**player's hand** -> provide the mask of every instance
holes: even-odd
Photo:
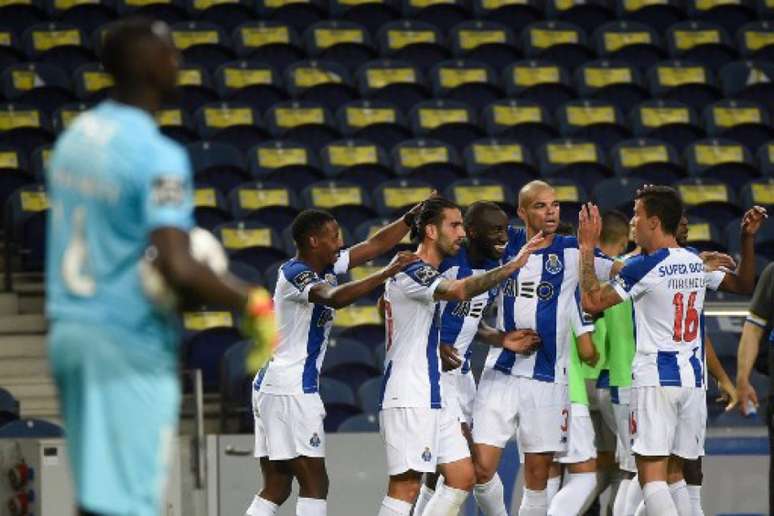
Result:
[[[757,410],[759,405],[757,395],[754,389],[748,380],[739,380],[738,379],[736,389],[739,407],[743,415],[749,415],[749,411],[748,408],[753,407]]]
[[[706,251],[699,254],[699,256],[702,260],[705,266],[705,269],[710,272],[722,269],[733,270],[736,268],[736,262],[730,255],[715,251]]]
[[[504,334],[503,336],[502,347],[515,353],[525,355],[530,355],[539,347],[541,340],[539,336],[534,330],[528,329],[523,329],[521,330],[515,330]]]
[[[395,255],[387,266],[381,270],[385,278],[390,278],[402,270],[411,263],[419,260],[419,257],[415,254],[408,251],[400,251]]]
[[[601,218],[598,207],[592,203],[586,203],[581,208],[579,213],[578,230],[578,240],[580,245],[591,247],[596,247],[600,237],[602,227]]]
[[[759,206],[755,206],[744,214],[741,224],[741,232],[743,236],[754,236],[760,228],[763,222],[768,217],[767,210],[764,208]]]
[[[733,409],[738,404],[738,400],[737,389],[729,379],[725,379],[723,382],[719,382],[719,386],[721,393],[717,400],[726,403],[725,411],[729,411]]]
[[[462,364],[462,360],[454,346],[446,344],[440,344],[439,350],[443,371],[450,371],[459,368]]]
[[[409,227],[412,226],[416,218],[419,214],[423,206],[425,201],[440,196],[439,192],[435,189],[433,189],[427,198],[413,206],[404,216],[404,220]]]
[[[242,322],[242,331],[245,336],[252,341],[252,345],[248,353],[246,367],[247,371],[252,374],[258,371],[270,360],[277,345],[279,337],[272,299],[268,291],[263,288],[256,288],[250,292]]]
[[[512,259],[509,263],[514,269],[514,270],[519,269],[525,265],[529,257],[532,253],[540,248],[544,240],[544,236],[542,231],[540,231],[522,247],[516,257]]]

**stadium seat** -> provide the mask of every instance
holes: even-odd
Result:
[[[546,180],[554,189],[557,201],[561,202],[561,220],[577,226],[578,217],[578,213],[582,205],[590,200],[583,186],[574,180],[560,177],[551,177]],[[523,227],[523,222],[519,219],[511,220],[511,224],[519,227]]]
[[[501,206],[506,213],[515,213],[516,209],[516,202],[514,190],[508,188],[501,183],[493,180],[478,178],[469,178],[456,181],[447,187],[444,192],[445,197],[451,200],[464,209],[477,201],[487,201],[494,202]]]
[[[498,78],[493,70],[488,65],[476,61],[459,59],[439,63],[430,71],[429,78],[435,96],[459,102],[464,102],[473,108],[479,110],[502,97],[503,92],[498,83]]]
[[[546,14],[548,19],[554,19],[572,23],[577,25],[585,31],[589,32],[615,18],[615,14],[611,7],[611,2],[600,0],[585,1],[581,0],[546,0]]]
[[[352,138],[378,142],[383,149],[390,149],[399,142],[409,139],[413,136],[401,111],[393,104],[376,100],[357,100],[346,104],[340,107],[336,115],[339,129],[343,135]]]
[[[403,213],[418,203],[426,199],[431,193],[433,188],[429,183],[419,180],[407,178],[401,178],[382,183],[371,196],[380,216],[390,218]],[[411,152],[404,152],[404,157],[415,163],[421,163],[422,151],[416,152],[413,148]],[[439,147],[435,147],[436,150],[425,151],[425,156],[436,154],[435,159],[442,158]],[[396,158],[400,158],[400,154],[393,159],[394,163]]]
[[[350,270],[349,272],[351,279],[359,279],[377,271],[380,267],[373,263],[378,263],[382,264],[386,263],[387,257],[395,252],[403,250],[412,250],[414,247],[410,238],[410,234],[407,233],[404,237],[392,250],[377,258],[374,261]],[[356,228],[354,234],[355,242],[361,242],[365,241],[385,226],[391,223],[395,219],[386,217],[372,219],[364,222]],[[376,301],[381,294],[382,289],[376,289],[367,297]]]
[[[252,221],[237,221],[227,223],[217,227],[214,232],[223,245],[230,258],[246,263],[261,271],[266,269],[274,263],[288,259],[288,255],[282,241],[276,231],[265,225]]]
[[[354,390],[365,381],[380,376],[379,371],[372,366],[368,366],[359,364],[344,364],[328,369],[325,373],[327,377],[338,380],[344,383]],[[354,410],[347,414],[342,414],[344,418],[338,417],[334,418],[340,423],[345,418],[360,412],[358,410]],[[333,415],[328,408],[329,416]],[[337,428],[337,423],[334,427]]]
[[[300,36],[290,25],[281,22],[261,20],[261,21],[244,23],[233,30],[232,37],[233,45],[240,58],[262,63],[272,66],[276,70],[281,70],[293,63],[304,59],[305,54],[302,50]]]
[[[724,95],[730,98],[742,100],[747,100],[768,106],[774,104],[774,64],[764,62],[738,61],[726,65],[720,71],[720,79]]]
[[[521,100],[507,99],[492,103],[483,110],[482,117],[486,132],[491,136],[515,139],[529,148],[535,148],[554,138],[558,137],[558,131],[554,126],[552,120],[552,114],[539,103],[532,100]]]
[[[744,207],[749,207],[755,205],[767,207],[770,211],[774,205],[774,178],[768,177],[751,181],[742,187],[740,194],[740,204]]]
[[[259,114],[248,103],[224,102],[217,102],[203,105],[195,112],[194,117],[199,136],[204,140],[228,143],[244,151],[261,141],[269,139],[268,133],[264,128]]]
[[[28,28],[22,37],[22,44],[29,59],[34,61],[55,64],[70,73],[82,65],[97,60],[89,47],[89,42],[82,31],[75,26],[61,23],[41,23]]]
[[[120,17],[137,16],[152,19],[159,19],[171,24],[181,22],[189,18],[183,0],[115,0],[118,13]]]
[[[332,334],[338,338],[343,338],[355,340],[373,349],[383,345],[384,341],[384,323],[373,302],[366,300],[337,311]],[[361,278],[356,273],[353,279]],[[382,370],[380,364],[377,373]],[[360,273],[367,273],[364,269]]]
[[[378,432],[379,428],[378,418],[375,414],[372,413],[368,414],[360,414],[352,416],[343,421],[338,427],[337,432],[341,433],[345,432],[350,433],[359,433]]]
[[[204,22],[210,23],[221,27],[227,31],[231,31],[246,20],[254,17],[254,4],[247,0],[236,0],[227,2],[223,2],[216,0],[185,0],[185,5],[191,19]]]
[[[253,377],[246,371],[245,366],[248,351],[252,345],[251,341],[241,341],[231,345],[223,354],[220,365],[220,433],[227,433],[233,431],[229,424],[232,418],[236,417],[238,421],[237,432],[249,432],[252,427],[252,389]]]
[[[768,259],[769,261],[774,260],[774,223],[767,219],[764,223],[756,236],[756,241],[755,245],[756,253],[759,253]]]
[[[689,246],[701,252],[706,251],[713,251],[726,252],[725,241],[721,232],[716,225],[708,221],[698,217],[689,217],[687,241]]]
[[[631,63],[646,69],[662,60],[666,57],[658,32],[650,26],[640,23],[625,21],[613,21],[605,24],[596,29],[593,34],[594,45],[597,55],[603,58]]]
[[[219,100],[218,95],[214,88],[210,74],[204,66],[193,64],[182,65],[179,71],[177,79],[177,84],[180,97],[177,104],[187,112],[193,113],[204,105],[209,103],[213,103]]]
[[[183,57],[183,63],[187,65],[199,65],[213,71],[223,64],[236,58],[228,37],[224,30],[219,26],[212,23],[188,21],[174,24],[171,28],[172,39],[176,47],[181,53]]]
[[[42,2],[12,2],[4,3],[0,8],[0,19],[5,30],[16,31],[14,36],[21,37],[24,29],[48,19],[48,17]]]
[[[774,61],[774,24],[770,21],[764,20],[746,24],[740,28],[737,34],[737,45],[743,58],[753,60]]]
[[[510,192],[518,192],[523,185],[537,177],[537,172],[528,146],[521,144],[519,139],[515,138],[478,139],[466,148],[464,154],[464,160],[468,174],[474,178],[496,181],[501,184]]]
[[[113,84],[113,77],[105,71],[101,64],[97,63],[90,63],[80,67],[74,71],[72,84],[74,92],[79,100],[91,102],[96,102],[105,99],[112,90]]]
[[[376,57],[376,51],[371,40],[370,34],[366,28],[354,22],[345,20],[329,20],[319,22],[307,29],[304,34],[305,45],[308,55],[315,59],[325,60],[338,63],[353,71],[357,69],[362,65]]]
[[[232,218],[223,194],[213,187],[206,184],[196,184],[193,191],[194,203],[194,216],[197,226],[211,231],[216,227],[232,220]]]
[[[378,102],[380,101],[389,103],[405,112],[409,111],[415,104],[429,99],[431,95],[423,79],[420,69],[407,61],[387,60],[380,60],[367,63],[360,68],[357,73],[357,80],[359,92],[363,98]]]
[[[408,115],[409,122],[416,137],[437,140],[461,150],[471,141],[485,136],[483,130],[479,124],[475,111],[467,104],[458,101],[446,100],[431,100],[416,105]]]
[[[687,146],[704,136],[705,132],[699,122],[698,116],[688,105],[675,101],[651,100],[641,104],[630,112],[631,123],[635,136],[653,138],[668,142],[680,152]]]
[[[336,430],[342,421],[360,412],[357,407],[352,389],[346,383],[336,379],[323,376],[319,381],[319,392],[327,412],[324,422],[326,431],[332,432]],[[328,360],[326,352],[326,354],[325,364]]]
[[[365,413],[375,414],[379,411],[383,387],[383,378],[373,378],[361,384],[357,391],[357,400],[361,409]]]
[[[35,182],[35,178],[31,171],[31,168],[25,153],[18,148],[4,144],[0,144],[0,206],[5,206],[7,200],[11,194],[23,187]],[[0,212],[0,220],[4,213]]]
[[[601,212],[612,210],[618,210],[629,216],[633,216],[634,198],[637,191],[641,187],[646,183],[643,179],[636,177],[618,176],[611,178],[605,179],[595,186],[592,192],[593,201],[598,205]]]
[[[21,187],[9,196],[5,206],[5,215],[4,219],[6,246],[11,250],[6,252],[6,258],[17,257],[22,271],[38,272],[43,270],[45,255],[45,247],[46,221],[49,209],[49,201],[43,185],[30,185]],[[6,274],[12,265],[6,262]]]
[[[24,103],[42,111],[51,112],[61,105],[75,100],[68,75],[59,67],[45,63],[24,63],[10,66],[4,69],[0,78],[2,82],[2,93],[8,101]]]
[[[307,208],[314,208],[327,210],[333,214],[341,225],[352,231],[360,224],[376,216],[371,204],[369,194],[365,188],[357,184],[348,182],[327,180],[311,184],[305,188],[302,194],[302,198]]]
[[[774,19],[774,8],[768,0],[756,0],[756,9],[759,16],[764,19],[770,20]]]
[[[721,26],[729,35],[734,35],[740,27],[756,18],[755,10],[752,3],[740,2],[729,3],[722,0],[688,0],[686,3],[686,10],[689,19],[694,19],[712,23]]]
[[[274,295],[275,290],[279,273],[279,269],[285,260],[276,262],[268,267],[264,271],[264,276],[267,288]]]
[[[511,64],[503,73],[503,81],[508,97],[517,97],[537,102],[552,112],[559,106],[576,97],[576,93],[571,81],[571,76],[565,69],[550,61],[536,60],[529,60]]]
[[[291,96],[296,99],[318,103],[333,113],[341,105],[355,99],[357,95],[347,69],[339,63],[327,61],[308,60],[295,63],[285,70],[285,82]]]
[[[680,59],[697,62],[709,68],[716,69],[734,60],[738,54],[725,30],[720,26],[711,23],[692,20],[675,24],[669,28],[665,37],[670,55],[675,59]]]
[[[564,178],[573,181],[582,186],[587,191],[591,191],[595,185],[605,178],[611,176],[612,172],[607,165],[606,155],[599,146],[587,140],[567,139],[551,140],[538,150],[538,160],[540,164],[541,176],[545,178]]]
[[[257,4],[258,6],[258,19],[266,20],[267,19],[283,23],[288,25],[300,33],[308,27],[321,20],[327,18],[328,3],[321,0],[305,0],[302,2],[296,2],[285,0],[259,0]]]
[[[516,38],[511,29],[503,24],[491,21],[471,20],[462,23],[452,28],[450,35],[451,46],[453,55],[457,58],[473,60],[484,64],[495,70],[500,70],[521,59],[521,53],[517,47]]]
[[[385,24],[379,31],[377,38],[380,54],[384,57],[408,62],[420,69],[429,69],[437,63],[448,59],[450,55],[449,49],[444,45],[444,36],[437,26],[414,20],[402,20]]]
[[[436,26],[443,32],[447,33],[456,25],[465,21],[472,16],[463,0],[451,0],[442,2],[422,0],[402,0],[402,11],[405,18],[413,19]]]
[[[744,184],[760,175],[753,156],[748,149],[736,141],[725,139],[707,139],[697,141],[685,150],[685,161],[690,176],[701,177],[724,182],[736,191]]]
[[[162,133],[171,138],[184,145],[190,143],[195,140],[199,139],[194,123],[188,112],[173,106],[166,106],[155,113],[155,119]]]
[[[393,177],[389,157],[381,147],[376,145],[370,141],[357,139],[346,139],[334,142],[325,147],[321,153],[321,160],[326,176],[334,180],[354,183],[362,187],[367,191],[373,191],[378,184]]]
[[[235,220],[250,220],[263,223],[273,228],[277,233],[281,233],[285,228],[290,227],[296,216],[300,213],[302,205],[295,191],[284,184],[268,181],[242,183],[233,189],[229,195],[230,210]]]
[[[35,149],[30,156],[29,161],[29,170],[36,182],[41,183],[45,183],[46,177],[46,170],[50,156],[53,148],[49,145],[44,145]]]
[[[226,143],[211,141],[201,141],[187,146],[188,151],[194,173],[194,177],[197,182],[207,184],[215,188],[224,195],[228,194],[234,187],[250,179],[246,166],[243,154],[234,146]]]
[[[225,63],[215,72],[214,79],[215,88],[221,98],[231,102],[244,103],[249,104],[260,113],[263,113],[274,104],[288,99],[287,93],[283,87],[280,75],[268,65],[253,61],[241,60]]]
[[[317,152],[329,143],[341,138],[330,112],[321,104],[308,101],[292,101],[276,104],[266,113],[266,121],[273,137],[297,141],[309,147]]]
[[[774,141],[771,141],[763,145],[758,150],[757,155],[761,169],[762,176],[774,176]]]
[[[627,113],[635,106],[648,98],[648,92],[638,69],[624,61],[595,60],[585,64],[577,69],[575,73],[575,81],[580,96],[604,101],[612,104],[623,113]]]
[[[85,103],[68,103],[60,106],[52,115],[52,128],[58,135],[71,124],[76,117],[90,108],[91,106]]]
[[[630,130],[626,127],[623,116],[619,110],[611,103],[601,100],[591,100],[585,99],[568,102],[557,110],[556,117],[562,136],[570,138],[585,139],[595,143],[604,149],[609,148],[631,136]]]
[[[114,4],[111,0],[46,0],[46,5],[49,16],[53,19],[63,23],[72,25],[80,29],[86,34],[90,34],[99,27],[116,19],[117,15]]]
[[[498,22],[510,28],[516,34],[520,34],[525,27],[544,18],[542,2],[535,0],[527,0],[515,2],[511,0],[472,0],[473,7],[476,19],[479,19]]]
[[[733,191],[725,183],[707,178],[700,178],[694,177],[679,181],[676,185],[677,190],[681,197],[687,214],[691,216],[703,218],[719,226],[724,225],[727,221],[740,216],[742,211],[738,205]]]
[[[436,190],[441,191],[451,182],[464,176],[464,170],[457,152],[452,146],[439,140],[421,139],[415,139],[403,142],[395,146],[392,151],[392,160],[396,175],[410,178],[422,181],[432,185]]]
[[[304,145],[291,140],[279,140],[261,143],[248,151],[248,160],[251,177],[260,181],[275,181],[298,191],[302,190],[305,186],[313,182],[321,180],[324,176],[317,158],[317,154]]]
[[[19,419],[20,412],[19,401],[7,390],[3,388],[0,388],[0,427],[9,422]]]
[[[348,20],[360,24],[369,31],[371,35],[376,35],[381,26],[398,19],[401,15],[401,8],[399,4],[396,0],[373,0],[366,2],[361,2],[349,0],[333,0],[330,5],[331,18]]]
[[[375,367],[374,360],[371,350],[368,346],[355,340],[338,337],[332,337],[329,341],[323,366],[321,371],[324,375],[330,370],[343,365],[349,365],[353,364],[371,367]],[[352,404],[354,404],[354,395],[350,392]]]
[[[524,29],[521,36],[521,44],[525,54],[528,58],[550,60],[562,67],[572,69],[589,60],[594,56],[593,51],[589,48],[584,31],[576,25],[570,23],[554,21],[535,22]]]
[[[0,137],[4,143],[14,146],[29,155],[35,149],[43,145],[50,145],[53,141],[53,131],[50,121],[46,113],[31,106],[19,103],[0,104]]]
[[[708,106],[704,109],[703,116],[708,135],[726,138],[742,143],[750,150],[755,151],[765,142],[774,138],[774,131],[768,111],[762,106],[749,101],[725,100]]]
[[[58,425],[44,420],[29,418],[23,418],[8,422],[0,427],[0,439],[39,439],[64,438],[64,430]]]
[[[678,153],[672,145],[660,140],[644,138],[638,138],[621,142],[611,150],[611,162],[617,175],[623,177],[637,177],[653,184],[670,184],[686,176],[686,172],[681,163]]]
[[[696,62],[684,61],[664,61],[650,68],[647,74],[650,92],[656,98],[681,102],[697,110],[701,110],[706,105],[719,100],[721,94],[715,83],[715,78],[710,69]]]
[[[616,0],[618,16],[621,20],[637,22],[653,27],[657,32],[663,32],[676,23],[684,19],[685,15],[681,2],[677,0],[667,0],[663,2],[654,3],[647,0]]]
[[[220,375],[219,368],[223,354],[233,345],[241,340],[241,335],[235,314],[228,311],[208,308],[186,312],[182,315],[184,334],[182,343],[185,365],[189,368],[202,370],[203,387],[206,392],[213,392],[218,390]]]
[[[9,27],[4,26],[0,28],[0,69],[4,69],[5,67],[19,63],[25,60],[25,56],[20,45],[19,38],[16,33],[12,31]],[[3,7],[0,7],[0,12],[2,12]],[[5,23],[5,19],[3,19],[3,23]]]

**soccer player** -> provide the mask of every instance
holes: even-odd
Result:
[[[305,210],[296,217],[290,229],[298,250],[296,256],[280,267],[274,295],[280,338],[274,357],[256,376],[254,382],[253,405],[255,425],[255,457],[259,458],[264,482],[262,491],[256,495],[247,511],[247,516],[269,516],[274,514],[290,495],[293,477],[298,481],[300,488],[296,514],[300,516],[325,516],[327,509],[328,478],[325,463],[325,434],[323,430],[325,411],[319,393],[319,374],[327,346],[328,337],[336,309],[346,306],[374,290],[409,263],[417,259],[413,254],[404,252],[398,254],[387,267],[365,278],[338,286],[336,276],[375,258],[392,249],[406,235],[420,204],[403,218],[390,224],[365,241],[344,250],[339,225],[330,213],[319,210]]]
[[[156,264],[167,283],[188,301],[213,303],[244,313],[248,330],[262,327],[258,313],[271,304],[267,292],[251,288],[231,278],[221,279],[189,254],[189,230],[194,226],[191,169],[184,148],[161,134],[152,115],[175,91],[179,59],[166,24],[130,18],[111,25],[106,32],[101,59],[115,81],[113,100],[107,100],[78,117],[56,142],[46,180],[52,208],[48,222],[46,275],[47,314],[51,322],[49,350],[53,375],[59,393],[77,499],[81,515],[112,514],[155,516],[159,515],[169,450],[177,428],[181,388],[178,373],[179,322],[175,314],[163,312],[146,297],[141,286],[139,266],[149,246],[155,247]],[[255,342],[261,353],[270,343],[266,334]]]
[[[566,450],[566,423],[564,419],[568,408],[566,369],[573,315],[578,310],[576,296],[578,281],[578,247],[576,238],[556,234],[560,219],[560,208],[554,189],[543,181],[532,181],[520,190],[518,214],[527,230],[509,228],[509,242],[504,259],[509,259],[534,235],[542,232],[545,236],[539,250],[530,256],[525,266],[506,280],[498,297],[498,330],[534,329],[542,341],[536,352],[528,357],[519,356],[508,350],[491,349],[481,378],[474,408],[473,436],[476,462],[476,497],[487,516],[506,514],[502,485],[495,475],[505,444],[518,429],[518,442],[525,455],[525,489],[519,513],[523,516],[545,515],[548,507],[546,492],[550,466],[556,453]],[[597,273],[605,280],[621,266],[600,254],[596,259]]]
[[[440,378],[439,338],[440,301],[460,301],[471,300],[495,287],[525,263],[532,250],[542,242],[540,232],[518,252],[513,260],[483,273],[456,280],[445,279],[437,270],[443,259],[459,252],[465,237],[462,214],[456,204],[444,199],[430,199],[424,203],[416,223],[415,239],[420,242],[416,254],[422,259],[408,266],[387,283],[384,296],[387,336],[383,394],[379,413],[380,429],[386,448],[389,479],[388,491],[381,505],[379,516],[409,515],[419,490],[423,473],[434,473],[437,466],[445,481],[423,513],[427,516],[450,515],[457,513],[474,482],[474,472],[469,450],[457,418],[448,411],[441,410],[446,402]]]
[[[505,345],[510,349],[519,349],[524,354],[530,353],[537,342],[537,334],[532,330],[522,330],[505,334],[488,327],[481,319],[497,294],[496,287],[468,301],[457,301],[441,302],[440,354],[443,367],[441,378],[446,404],[442,410],[451,412],[460,422],[462,432],[470,448],[472,445],[471,428],[473,404],[476,392],[475,380],[470,368],[471,345],[478,332],[485,342],[494,339],[495,345],[502,345],[502,338],[514,341]],[[465,213],[464,224],[467,241],[456,255],[444,259],[438,270],[446,279],[455,280],[483,273],[496,267],[504,252],[508,239],[507,233],[508,221],[506,213],[495,203],[480,201],[469,206]],[[420,516],[433,496],[439,478],[438,474],[426,474],[413,515]]]

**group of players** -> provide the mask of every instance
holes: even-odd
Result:
[[[312,210],[301,213],[292,226],[299,254],[281,267],[274,298],[281,342],[271,360],[254,381],[255,455],[260,458],[264,486],[247,510],[247,516],[272,516],[289,496],[293,477],[300,483],[297,515],[325,515],[328,483],[325,467],[324,409],[318,393],[318,377],[334,309],[347,305],[387,281],[379,304],[385,318],[386,346],[379,424],[386,451],[389,484],[377,515],[457,515],[471,490],[485,515],[507,515],[498,467],[506,442],[515,436],[524,462],[524,493],[519,511],[520,516],[582,514],[600,491],[613,483],[612,514],[683,515],[702,514],[697,487],[687,488],[683,467],[694,485],[700,485],[700,464],[692,463],[702,455],[706,423],[706,360],[722,387],[733,398],[733,387],[704,340],[702,314],[706,288],[751,293],[755,276],[754,237],[767,213],[757,206],[745,213],[741,226],[742,253],[738,268],[729,256],[686,249],[687,222],[678,193],[670,187],[648,185],[637,193],[632,221],[616,211],[603,215],[591,203],[581,209],[577,237],[561,232],[560,206],[550,184],[533,180],[518,193],[518,215],[525,228],[509,227],[507,214],[495,203],[476,202],[463,213],[454,203],[439,197],[429,198],[365,242],[343,251],[339,228],[331,214]],[[418,246],[414,254],[399,253],[386,268],[362,280],[337,286],[335,277],[395,246],[410,231]],[[476,337],[491,348],[477,389],[470,368],[471,343]],[[489,307],[496,307],[496,329],[482,321]],[[619,259],[629,245],[630,233],[638,247]],[[561,463],[567,466],[560,490]]]

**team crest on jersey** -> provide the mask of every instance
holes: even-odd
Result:
[[[327,273],[325,276],[325,281],[331,285],[334,286],[338,285],[337,284],[337,279],[335,274],[331,273]]]
[[[421,456],[422,460],[426,462],[430,462],[432,458],[431,450],[427,447],[425,447],[424,451]]]
[[[551,299],[554,295],[554,288],[552,284],[548,282],[541,282],[538,286],[536,290],[537,296],[540,300],[546,301]]]
[[[310,438],[309,442],[311,446],[316,448],[320,446],[321,442],[321,440],[318,434],[317,433],[313,433],[312,437]]]
[[[548,258],[545,264],[545,270],[552,274],[556,274],[560,273],[563,269],[563,265],[559,258],[557,254],[552,253],[548,255]]]
[[[431,284],[434,279],[438,276],[438,272],[430,265],[424,265],[415,270],[412,274],[416,280],[418,282],[422,285],[426,286]]]

